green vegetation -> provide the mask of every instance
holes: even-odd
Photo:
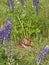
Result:
[[[12,44],[11,49],[13,50],[12,53],[12,58],[14,61],[13,60],[13,65],[38,65],[37,60],[38,56],[42,50],[45,46],[45,45],[49,45],[49,0],[39,0],[39,8],[38,17],[36,14],[35,8],[34,8],[31,0],[25,0],[26,2],[25,1],[26,7],[24,8],[22,7],[20,3],[19,2],[18,4],[19,0],[14,0],[14,1],[16,8],[13,12],[11,9],[10,10],[7,4],[7,0],[0,0],[0,22],[4,22],[4,24],[6,24],[6,20],[9,16],[12,20],[12,26],[11,35],[11,39],[12,43],[9,44]],[[23,37],[31,38],[32,42],[32,47],[33,45],[32,49],[29,50],[23,49],[18,48],[17,43],[18,45],[19,40],[25,38]],[[4,46],[0,45],[0,65],[8,65],[8,61],[9,63],[8,58],[8,54],[5,53],[5,48],[9,48],[5,46],[7,45],[4,43]],[[48,55],[44,60],[42,63],[42,65],[49,65],[49,53]]]

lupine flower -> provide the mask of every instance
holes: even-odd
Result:
[[[9,40],[10,38],[11,29],[12,25],[12,21],[9,17],[6,22],[6,27],[4,29],[0,29],[0,44],[3,44],[4,39],[5,40]]]
[[[20,0],[20,1],[22,5],[23,7],[25,3],[24,4],[24,0]]]
[[[8,0],[8,5],[13,11],[15,9],[14,2],[14,0]]]
[[[37,60],[40,65],[44,59],[47,55],[49,50],[49,46],[47,44],[46,46],[43,50],[39,56]]]
[[[36,13],[38,16],[38,6],[39,0],[33,0],[33,5],[34,5],[36,9]]]
[[[11,30],[12,25],[12,21],[11,18],[8,18],[6,22],[6,29]]]
[[[4,31],[0,30],[0,44],[3,44],[3,32]]]
[[[6,26],[4,32],[4,39],[8,39],[6,40],[10,39],[10,36],[12,24],[12,21],[9,17],[6,22]]]

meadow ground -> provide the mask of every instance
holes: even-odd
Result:
[[[8,18],[11,18],[12,19],[12,23],[11,38],[11,42],[6,42],[5,40],[4,45],[0,45],[0,65],[38,65],[37,60],[38,57],[43,48],[47,45],[49,45],[49,0],[39,0],[39,7],[38,16],[36,15],[36,11],[31,0],[25,0],[25,3],[26,7],[24,8],[22,7],[20,1],[18,0],[14,0],[14,1],[16,8],[13,12],[11,9],[10,10],[7,4],[7,0],[0,0],[0,23],[3,22],[5,26],[6,22],[7,17]],[[32,49],[28,50],[19,48],[17,45],[18,45],[19,40],[25,38],[23,37],[28,38],[30,38],[32,41],[32,47],[33,45]],[[47,56],[44,60],[43,59],[42,65],[49,65],[49,52]],[[10,51],[10,50],[13,52],[8,53],[8,51]],[[7,49],[9,48],[9,50]],[[6,49],[6,53],[5,51]]]

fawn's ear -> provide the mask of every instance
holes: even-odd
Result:
[[[19,47],[27,49],[33,48],[32,47],[30,40],[31,39],[25,38],[21,40],[20,40],[18,44]]]

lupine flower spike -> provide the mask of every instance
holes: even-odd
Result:
[[[10,40],[10,36],[12,25],[12,21],[9,17],[6,22],[6,27],[4,29],[0,29],[0,44],[3,44],[3,41],[6,40]]]
[[[12,21],[9,17],[6,22],[6,26],[4,32],[4,39],[7,40],[5,39],[9,40],[10,38],[11,29],[12,25]]]
[[[8,0],[8,2],[7,2],[10,9],[14,10],[15,8],[14,4],[14,0]]]
[[[6,25],[4,33],[4,38],[6,43],[5,44],[5,51],[8,57],[8,59],[9,61],[8,60],[9,65],[14,65],[13,59],[12,56],[13,50],[12,49],[12,45],[10,37],[11,34],[12,22],[11,18],[8,18],[6,21]]]
[[[38,6],[39,0],[33,0],[33,5],[34,5],[36,9],[36,13],[38,16]]]
[[[3,32],[0,28],[0,44],[3,44]]]
[[[43,50],[39,56],[37,60],[38,64],[41,65],[42,63],[42,62],[47,55],[49,50],[49,46],[47,44],[46,46]]]
[[[0,24],[0,44],[3,44],[3,24],[4,23]]]
[[[22,6],[24,7],[25,5],[25,0],[20,0]]]

